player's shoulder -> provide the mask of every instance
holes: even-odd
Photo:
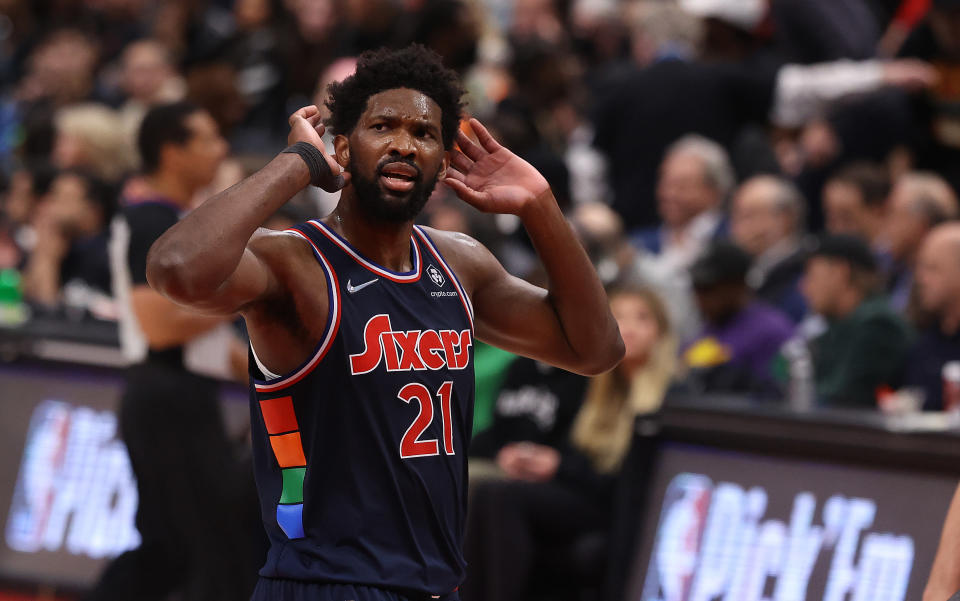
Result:
[[[301,273],[306,269],[316,264],[313,248],[308,240],[292,231],[284,230],[272,230],[264,228],[258,228],[251,237],[247,244],[247,249],[259,259],[268,265],[276,275]]]
[[[261,227],[256,230],[248,242],[248,247],[259,255],[282,255],[292,252],[296,254],[309,256],[312,252],[310,243],[307,239],[291,230],[274,230]]]
[[[478,255],[483,255],[489,253],[485,246],[474,238],[464,233],[453,231],[441,230],[426,226],[417,226],[420,230],[424,232],[442,254],[447,255],[451,255],[462,256],[468,258]]]
[[[247,319],[292,328],[290,316],[296,314],[296,306],[309,306],[311,316],[324,315],[326,310],[327,282],[309,241],[290,231],[258,228],[247,242],[246,252],[253,254],[265,268],[271,281],[265,294],[255,303],[248,306],[244,312]]]
[[[496,260],[492,253],[481,243],[473,237],[460,232],[440,230],[424,226],[418,226],[435,245],[444,259],[454,270],[460,276],[471,278],[496,265]]]

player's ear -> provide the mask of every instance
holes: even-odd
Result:
[[[349,164],[350,157],[349,142],[348,138],[342,134],[335,136],[333,141],[334,151],[334,157],[338,164],[345,170]]]
[[[438,173],[438,181],[442,181],[446,177],[446,173],[449,166],[450,154],[450,150],[444,153],[442,162],[441,167]]]

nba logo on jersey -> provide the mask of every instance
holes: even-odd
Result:
[[[427,272],[431,280],[439,287],[443,287],[445,280],[442,274],[438,268],[431,264],[428,268]]]

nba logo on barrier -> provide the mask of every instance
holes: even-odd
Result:
[[[117,438],[117,416],[109,411],[99,411],[58,401],[46,400],[37,405],[31,418],[22,460],[5,532],[5,543],[13,550],[25,553],[65,551],[74,555],[83,554],[93,558],[112,557],[139,544],[140,536],[134,525],[137,502],[137,490],[126,449]]]
[[[431,264],[428,268],[427,272],[431,280],[439,287],[443,287],[445,280],[442,274],[438,268]]]

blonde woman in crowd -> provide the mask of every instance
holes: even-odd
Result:
[[[62,169],[77,168],[86,170],[102,180],[113,184],[118,183],[123,176],[137,167],[136,153],[123,127],[123,123],[118,113],[107,106],[95,103],[84,103],[66,107],[58,111],[55,118],[56,132],[52,158],[55,166]]]
[[[610,299],[611,309],[618,323],[626,348],[625,358],[616,369],[593,378],[589,386],[585,402],[574,423],[572,434],[572,443],[591,458],[598,472],[607,473],[617,471],[630,443],[635,416],[657,411],[676,372],[677,343],[671,331],[665,306],[656,293],[647,288],[634,287],[611,291]]]
[[[513,457],[503,465],[507,479],[477,483],[468,517],[466,556],[472,570],[461,590],[464,601],[520,601],[527,598],[534,583],[531,574],[541,551],[573,543],[586,534],[606,531],[614,483],[631,442],[635,417],[658,410],[675,374],[677,347],[663,302],[648,288],[622,287],[609,291],[611,310],[617,321],[627,351],[619,367],[590,381],[583,405],[573,422],[567,444],[557,448],[532,443],[517,447]]]

